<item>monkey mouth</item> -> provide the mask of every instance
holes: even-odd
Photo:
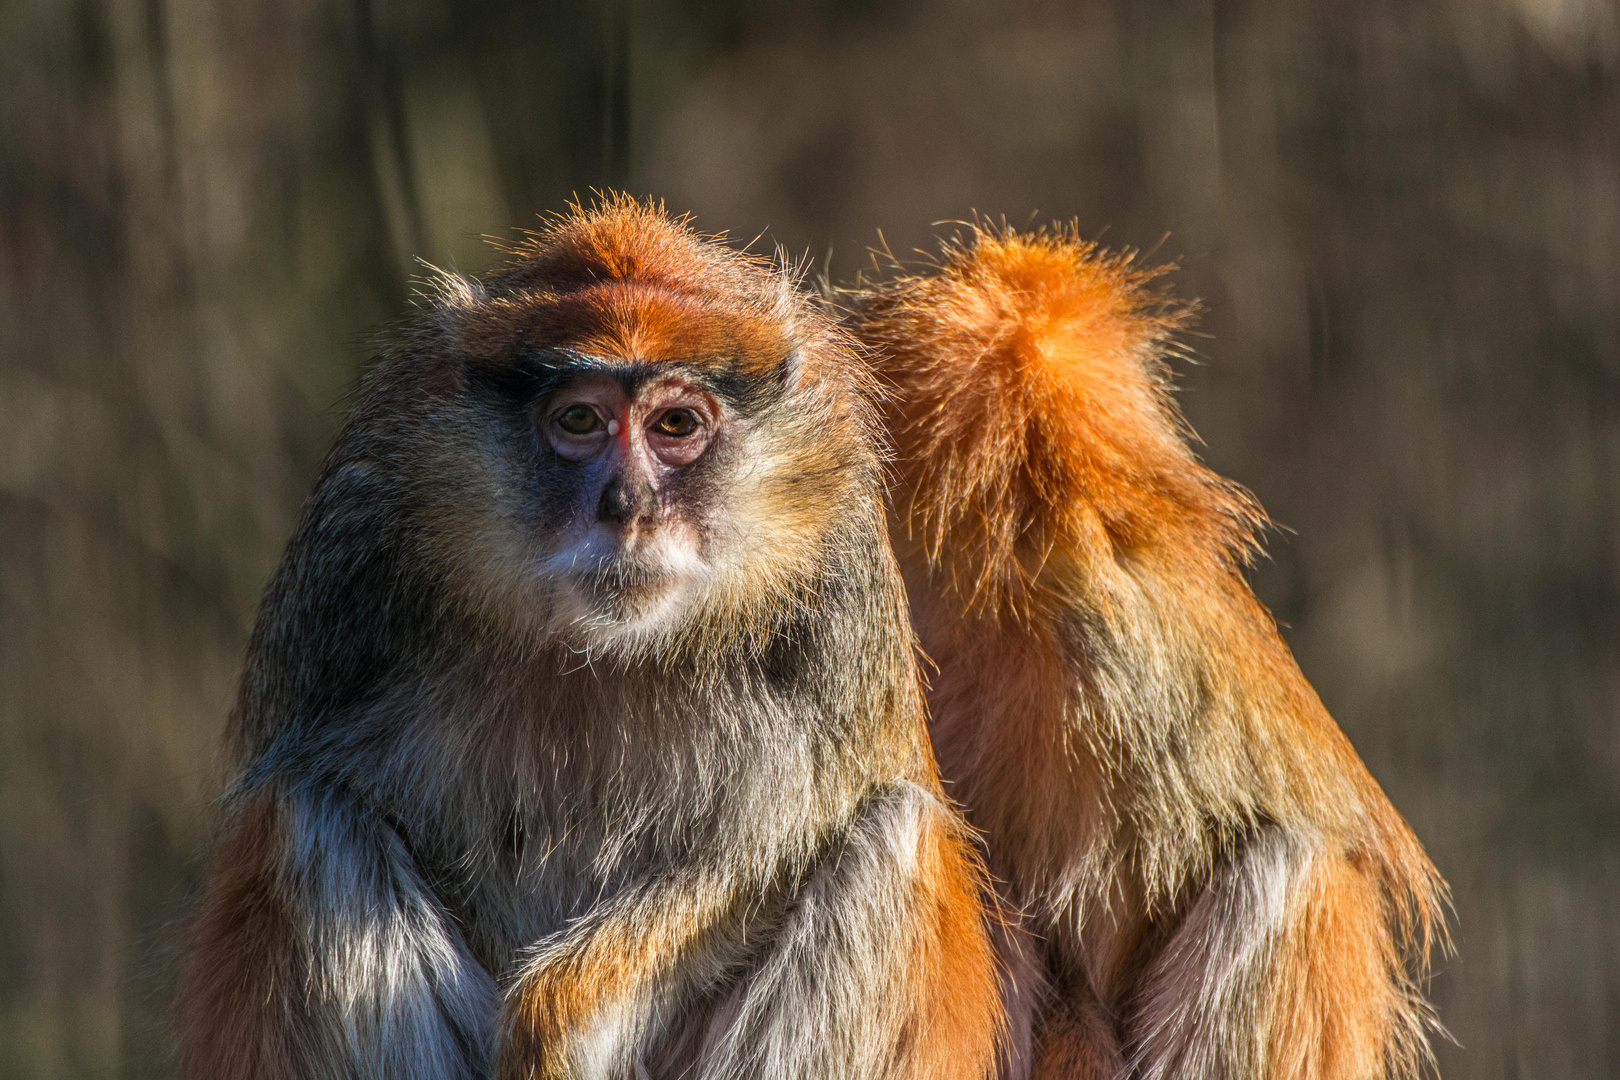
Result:
[[[653,565],[633,556],[620,556],[616,558],[600,560],[591,568],[580,574],[578,580],[581,587],[595,598],[633,604],[637,601],[655,600],[678,583],[678,577],[662,567]]]
[[[671,564],[670,560],[639,552],[621,550],[573,567],[566,577],[570,592],[579,605],[578,615],[582,622],[595,625],[640,623],[650,618],[655,620],[677,607],[677,598],[684,593],[691,577],[690,568]]]
[[[593,528],[574,545],[551,556],[541,569],[558,584],[562,618],[582,628],[647,630],[664,623],[686,607],[681,601],[708,572],[703,558],[685,537],[661,530],[627,536]]]

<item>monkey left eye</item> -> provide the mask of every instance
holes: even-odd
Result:
[[[653,429],[662,435],[679,438],[693,434],[701,425],[697,416],[692,410],[676,408],[664,411],[653,424]]]

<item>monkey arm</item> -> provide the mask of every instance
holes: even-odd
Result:
[[[717,1011],[698,1075],[719,1078],[767,1077],[794,1080],[826,1077],[981,1078],[990,1069],[1001,1030],[1000,1017],[977,1004],[996,998],[995,966],[980,927],[983,885],[959,826],[936,794],[906,783],[872,796],[844,841],[824,858],[805,886],[755,970]]]
[[[706,976],[713,979],[728,962],[723,930],[742,906],[736,881],[717,868],[713,871],[691,870],[632,887],[607,900],[531,950],[505,997],[495,1075],[504,1079],[623,1076],[638,1066],[640,1038],[656,1010],[671,1003]]]
[[[389,826],[339,791],[268,783],[242,795],[196,924],[177,1003],[183,1048],[182,1075],[196,1079],[266,1080],[289,1077],[411,1077],[471,1080],[486,1075],[496,1006],[493,979],[472,959],[457,930],[426,888],[401,840]]]
[[[729,972],[741,974],[713,1010],[691,1075],[710,1078],[982,1077],[990,1065],[998,1031],[979,1003],[995,997],[993,962],[978,924],[982,909],[981,886],[956,825],[939,798],[920,787],[904,785],[870,797],[842,841],[826,852],[781,911],[745,927],[739,911],[751,898],[738,895],[736,872],[680,875],[623,895],[592,912],[534,954],[507,995],[497,1073],[501,1079],[621,1076],[640,1068],[638,1039],[660,1007],[712,988]]]
[[[1385,897],[1367,866],[1304,832],[1266,825],[1218,870],[1187,910],[1172,935],[1148,963],[1123,1022],[1133,1052],[1134,1075],[1153,1080],[1187,1077],[1288,1077],[1369,1080],[1403,1072],[1422,1058],[1422,1011],[1414,1009],[1399,943],[1386,929]]]
[[[1146,897],[1126,906],[1137,915],[1093,913],[1074,935],[1053,934],[1055,953],[1088,970],[1111,1008],[1133,1075],[1152,1080],[1186,1077],[1288,1077],[1353,1080],[1409,1075],[1422,1069],[1428,1013],[1415,985],[1442,890],[1421,848],[1322,708],[1262,609],[1235,573],[1201,579],[1175,560],[1149,556],[1123,560],[1119,569],[1087,568],[1097,599],[1071,594],[1071,616],[1057,653],[1075,688],[1069,760],[1092,779],[1067,790],[1076,808],[1103,795],[1119,814],[1094,835],[1110,852],[1107,886],[1117,895]],[[1015,812],[1026,821],[1040,821],[1042,808],[1027,803]]]

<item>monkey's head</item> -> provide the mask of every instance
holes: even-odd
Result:
[[[782,268],[697,234],[657,209],[613,198],[594,210],[576,210],[513,251],[516,258],[480,283],[445,275],[433,314],[378,377],[379,397],[396,399],[389,382],[428,390],[429,403],[412,406],[418,542],[452,597],[529,635],[560,636],[583,647],[646,648],[693,628],[708,636],[736,628],[808,587],[851,520],[874,513],[876,462],[859,364],[837,328],[808,302]]]

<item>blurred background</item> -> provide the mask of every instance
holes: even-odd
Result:
[[[420,259],[477,273],[497,258],[485,242],[597,185],[659,196],[709,230],[789,251],[848,281],[881,235],[896,253],[933,249],[940,222],[980,213],[1020,224],[1075,219],[1084,234],[1179,261],[1173,287],[1206,308],[1180,397],[1213,466],[1253,488],[1281,526],[1252,577],[1326,701],[1455,888],[1458,952],[1439,964],[1432,994],[1457,1043],[1438,1048],[1448,1078],[1620,1076],[1620,8],[1611,0],[1019,0],[734,0],[460,3],[436,0],[14,0],[0,5],[0,1077],[149,1077],[173,1071],[163,1021],[173,974],[173,926],[200,883],[219,774],[215,750],[257,599],[380,328],[408,311]]]

